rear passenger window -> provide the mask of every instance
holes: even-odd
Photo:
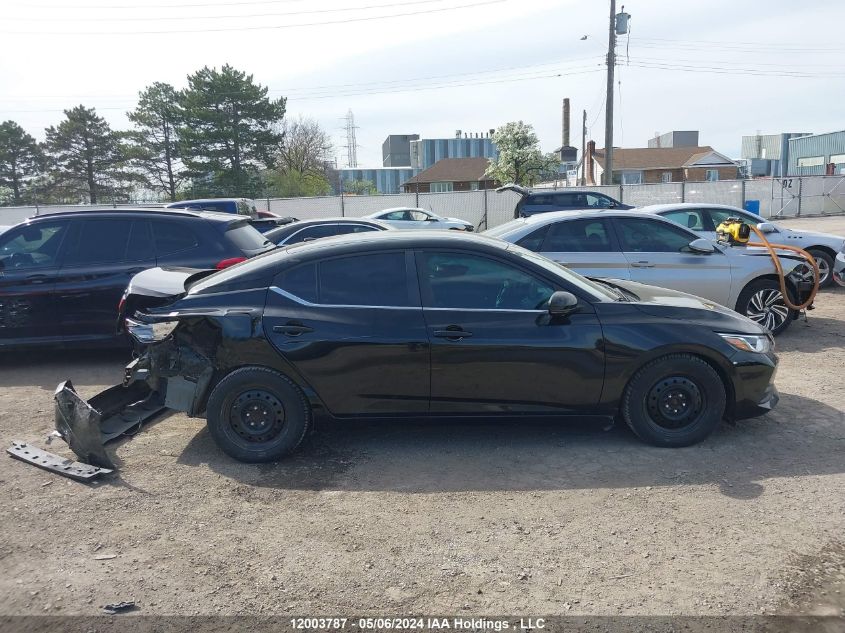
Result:
[[[517,245],[535,252],[539,252],[542,246],[549,227],[546,225],[536,230],[517,241]]]
[[[135,220],[132,224],[126,256],[127,261],[138,261],[148,259],[155,259],[155,254],[152,239],[150,234],[148,222],[144,220]]]
[[[80,231],[65,258],[65,265],[105,264],[126,261],[127,248],[132,221],[128,219],[95,219],[87,220],[83,223]]]
[[[575,220],[571,221],[561,221],[551,225],[543,245],[543,252],[607,252],[612,250],[610,240],[604,222],[595,220]]]
[[[289,293],[299,298],[312,303],[317,303],[317,283],[316,264],[305,264],[284,272],[280,276],[278,282],[279,287]]]
[[[168,255],[191,249],[197,246],[199,243],[197,236],[193,230],[181,222],[171,221],[166,222],[160,221],[152,221],[152,227],[156,250],[158,256]]]
[[[301,230],[290,237],[286,243],[286,245],[290,245],[306,241],[332,236],[337,234],[337,229],[336,225],[316,225]]]
[[[389,306],[410,306],[404,253],[378,253],[380,254],[359,255],[325,260],[315,264],[305,264],[284,272],[279,277],[277,283],[281,289],[305,301],[327,305]]]
[[[408,294],[407,278],[404,253],[399,253],[381,253],[339,258],[322,261],[319,265],[318,295],[320,304],[376,306],[411,306]]]

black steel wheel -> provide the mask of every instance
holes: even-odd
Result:
[[[717,372],[702,358],[687,354],[674,354],[651,361],[639,369],[630,380],[623,395],[621,411],[626,423],[640,439],[654,445],[666,447],[678,447],[691,445],[704,439],[718,426],[724,414],[727,395],[725,386]]]
[[[301,390],[287,376],[266,367],[245,367],[228,374],[213,389],[207,404],[207,418],[209,431],[222,450],[239,461],[250,462],[262,462],[273,461],[290,453],[299,446],[311,423],[311,412],[309,404]]]

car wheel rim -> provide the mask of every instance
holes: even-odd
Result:
[[[816,259],[816,263],[819,269],[819,280],[820,284],[824,284],[827,280],[830,273],[830,268],[826,260],[820,257]]]
[[[229,422],[233,431],[244,440],[251,443],[263,443],[275,439],[281,432],[284,425],[285,417],[284,408],[278,398],[268,391],[260,390],[250,390],[240,394],[232,403],[229,413]]]
[[[789,310],[784,301],[783,295],[780,290],[768,289],[763,289],[751,296],[746,309],[746,316],[771,331],[775,330],[782,326],[786,321],[789,315]]]
[[[825,259],[818,257],[814,257],[819,270],[819,282],[821,286],[826,282],[831,272],[830,267]],[[802,263],[794,269],[800,277],[802,281],[807,281],[811,283],[814,281],[815,274],[813,268],[808,264],[804,264]]]
[[[661,428],[676,430],[683,428],[695,422],[700,416],[704,408],[704,398],[697,384],[688,378],[679,376],[673,376],[661,379],[651,389],[647,398],[647,408],[652,421]]]

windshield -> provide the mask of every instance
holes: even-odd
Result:
[[[615,301],[618,297],[618,293],[612,291],[609,287],[599,284],[588,279],[563,266],[524,248],[514,245],[510,245],[508,251],[524,258],[542,267],[558,277],[563,279],[570,284],[598,299]]]

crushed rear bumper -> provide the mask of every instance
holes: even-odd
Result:
[[[105,390],[87,401],[81,398],[69,380],[59,384],[54,395],[56,430],[82,462],[113,470],[115,466],[105,449],[104,443],[141,427],[166,409],[161,393],[152,391],[145,382],[135,381],[127,386],[117,385]]]

